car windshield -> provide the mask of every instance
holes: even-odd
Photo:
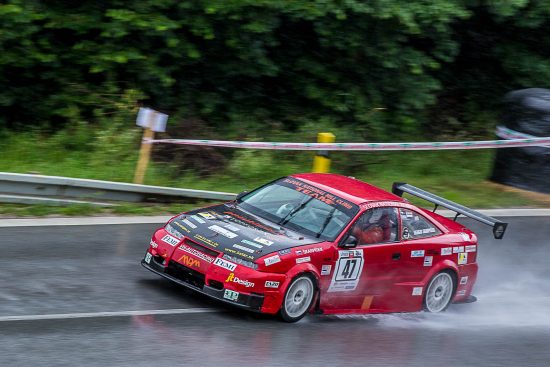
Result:
[[[293,178],[283,178],[260,188],[244,196],[239,200],[238,205],[247,211],[276,223],[282,226],[304,234],[325,240],[334,240],[359,210],[358,206],[330,193]]]

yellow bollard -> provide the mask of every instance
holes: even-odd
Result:
[[[314,159],[312,172],[317,173],[328,173],[330,168],[330,164],[331,162],[328,151],[321,150],[316,153]],[[333,143],[335,140],[335,135],[331,133],[318,133],[317,140],[318,143]]]

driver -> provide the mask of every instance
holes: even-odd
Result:
[[[357,239],[359,245],[366,244],[372,244],[384,242],[385,238],[385,233],[384,228],[384,224],[389,218],[385,210],[381,209],[374,209],[370,215],[363,221],[359,221],[353,231],[354,235]]]

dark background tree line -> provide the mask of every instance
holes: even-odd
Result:
[[[466,0],[324,0],[302,1],[260,0],[186,0],[95,1],[9,0],[0,5],[0,130],[22,130],[31,127],[53,130],[84,121],[91,124],[121,107],[117,101],[127,99],[159,108],[175,117],[190,119],[228,136],[268,127],[291,131],[307,121],[323,121],[364,131],[370,139],[392,139],[411,136],[486,135],[493,129],[503,94],[518,87],[550,87],[550,4],[547,0],[470,1]]]

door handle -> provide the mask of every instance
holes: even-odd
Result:
[[[392,260],[400,260],[401,256],[401,253],[393,253],[392,256]]]

